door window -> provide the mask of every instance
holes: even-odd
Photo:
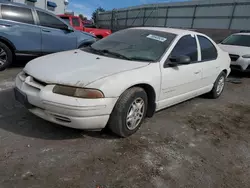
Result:
[[[217,55],[217,50],[211,42],[210,40],[203,36],[198,35],[198,39],[200,44],[201,50],[201,57],[202,61],[205,61],[212,60],[216,59],[218,54]]]
[[[31,9],[27,8],[12,6],[6,5],[2,5],[1,8],[2,18],[5,19],[20,22],[30,24],[34,24],[34,21]]]
[[[80,22],[78,18],[72,18],[72,23],[74,27],[80,27]]]
[[[43,12],[37,11],[38,16],[40,21],[40,25],[42,26],[54,28],[59,29],[63,29],[67,28],[67,25],[62,22],[54,16],[48,14]]]
[[[171,56],[174,57],[178,57],[184,55],[189,56],[192,62],[197,62],[198,60],[198,55],[196,39],[190,35],[185,35],[187,36],[182,37],[178,42],[171,53]]]

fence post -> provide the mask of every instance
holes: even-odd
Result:
[[[126,15],[125,26],[127,29],[128,23],[128,15],[129,9],[126,10]]]
[[[192,19],[191,28],[192,29],[194,25],[194,21],[196,17],[196,13],[197,5],[195,5]]]
[[[232,21],[234,17],[235,10],[237,5],[237,2],[235,2],[233,8],[230,20],[228,29],[231,29]]]
[[[169,7],[166,7],[166,13],[165,22],[164,26],[166,27],[167,26],[167,22],[168,16]]]
[[[143,19],[143,24],[141,25],[145,26],[145,22],[144,21],[145,21],[146,13],[146,7],[144,7],[144,12]]]
[[[112,33],[114,29],[113,23],[113,19],[114,15],[113,16],[114,12],[114,8],[111,13],[111,29]]]

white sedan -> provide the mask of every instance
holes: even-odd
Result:
[[[243,72],[250,72],[250,33],[235,33],[227,38],[220,44],[219,45],[223,50],[229,53],[231,60],[231,66],[232,70],[235,70]]]
[[[113,132],[122,137],[127,137],[137,131],[145,117],[152,117],[155,112],[194,97],[207,93],[213,98],[219,98],[224,88],[226,78],[230,72],[230,59],[228,53],[223,51],[206,35],[191,31],[165,28],[145,28],[128,29],[117,32],[95,43],[91,46],[82,49],[58,53],[35,59],[28,63],[16,79],[15,95],[17,100],[23,104],[34,114],[46,120],[65,126],[80,129],[100,130],[108,126]]]

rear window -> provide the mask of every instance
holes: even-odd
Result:
[[[1,6],[1,10],[2,18],[5,19],[20,22],[30,24],[34,24],[34,21],[31,9],[20,7],[4,5]]]
[[[213,60],[217,58],[217,50],[213,44],[205,37],[198,35],[198,39],[200,43],[201,51],[201,55],[202,61],[204,61]]]
[[[72,22],[73,26],[79,27],[80,26],[80,22],[78,18],[72,18]]]

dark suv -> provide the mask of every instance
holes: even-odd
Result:
[[[83,47],[84,46],[89,45],[96,41],[95,36],[85,32],[75,30],[69,25],[61,19],[53,14],[38,8],[21,4],[16,3],[12,3],[5,1],[0,1],[0,70],[4,70],[6,68],[12,63],[13,59],[19,56],[39,56],[51,53],[62,51],[70,50]]]

